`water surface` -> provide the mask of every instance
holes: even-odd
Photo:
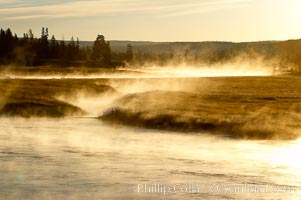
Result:
[[[250,198],[263,199],[301,199],[301,164],[299,157],[301,150],[301,141],[249,141],[220,138],[203,134],[186,134],[130,128],[117,126],[111,127],[103,124],[99,120],[91,118],[39,119],[0,118],[0,199],[139,199],[143,198],[154,199],[242,199]],[[248,191],[232,191],[231,187],[245,186],[253,189]],[[158,189],[176,186],[176,191],[164,192]],[[268,187],[269,193],[256,190],[257,185]],[[270,191],[273,186],[282,189],[277,191]],[[293,190],[284,192],[285,188]]]

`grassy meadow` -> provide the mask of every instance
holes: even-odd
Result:
[[[82,108],[74,104],[80,92],[87,98],[95,97],[99,99],[115,95],[116,97],[99,116],[94,116],[107,123],[126,125],[137,127],[185,132],[218,134],[234,138],[255,139],[293,139],[298,137],[297,131],[300,127],[301,97],[301,79],[296,76],[271,76],[267,77],[221,77],[199,78],[173,78],[125,79],[45,79],[0,79],[0,112],[1,116],[18,117],[52,117],[85,116],[89,113]],[[67,96],[69,101],[63,101],[59,96]]]

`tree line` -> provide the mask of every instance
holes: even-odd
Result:
[[[221,42],[183,43],[177,42],[175,43],[135,46],[135,52],[132,45],[128,43],[126,50],[111,52],[110,44],[103,35],[98,35],[92,46],[81,46],[79,39],[72,36],[69,41],[57,40],[54,35],[49,35],[48,27],[42,27],[40,37],[35,37],[31,29],[21,37],[12,33],[11,29],[0,29],[0,65],[6,65],[11,64],[31,66],[45,65],[74,66],[111,67],[122,66],[126,63],[136,66],[142,66],[147,64],[162,65],[162,66],[183,63],[190,65],[199,63],[208,65],[231,62],[240,62],[244,61],[257,63],[258,60],[280,68],[294,68],[301,72],[301,40],[297,40],[266,42],[242,43]]]
[[[98,35],[92,47],[87,46],[81,48],[79,38],[71,37],[70,41],[57,40],[53,34],[50,38],[49,32],[47,27],[42,27],[40,37],[35,37],[31,29],[28,32],[23,34],[23,37],[18,37],[17,34],[13,34],[10,28],[5,30],[1,28],[0,33],[0,65],[14,64],[32,66],[40,65],[49,62],[53,63],[63,61],[73,62],[80,61],[86,61],[90,63],[90,65],[105,67],[109,67],[116,65],[116,61],[118,62],[127,61],[131,55],[126,55],[133,52],[128,52],[115,54],[111,52],[110,43],[106,41],[104,35]],[[111,60],[113,56],[114,61]]]

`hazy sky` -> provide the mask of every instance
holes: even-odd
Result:
[[[107,39],[114,40],[171,41],[248,41],[271,40],[280,40],[301,38],[301,0],[73,0],[0,0],[0,27],[5,28],[10,28],[19,35],[27,31],[30,27],[36,36],[40,35],[41,26],[48,26],[50,35],[54,34],[57,39],[62,39],[63,35],[66,41],[73,35],[81,40],[94,40],[97,34],[104,34]]]

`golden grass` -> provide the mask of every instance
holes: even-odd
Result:
[[[299,136],[297,131],[301,124],[301,79],[297,76],[273,77],[229,77],[195,78],[153,79],[64,79],[38,80],[24,80],[6,79],[0,80],[0,115],[29,117],[33,116],[54,117],[61,117],[73,115],[86,115],[85,111],[78,107],[72,105],[72,97],[75,101],[78,94],[85,94],[89,97],[105,94],[114,94],[118,93],[121,97],[114,101],[105,113],[98,118],[106,122],[150,128],[186,132],[205,132],[214,134],[225,135],[235,138],[258,139],[292,139]],[[140,92],[120,94],[111,85],[119,89],[123,84],[126,88],[139,87]],[[61,95],[69,97],[68,103],[58,100]]]
[[[259,139],[293,139],[297,137],[296,129],[300,126],[301,119],[299,115],[301,110],[301,82],[298,77],[286,76],[288,77],[233,77],[186,79],[190,86],[186,91],[150,91],[126,95],[116,101],[113,107],[118,108],[109,110],[103,115],[99,117],[103,120],[112,123],[117,123],[143,127],[186,132],[207,132],[226,135],[236,138]],[[180,79],[173,79],[174,83],[170,83],[171,87]],[[207,81],[204,88],[204,80]]]
[[[59,100],[55,97],[61,95],[69,96],[71,98],[79,92],[85,92],[86,94],[97,95],[103,93],[115,93],[114,89],[108,86],[100,84],[96,81],[92,82],[81,80],[69,80],[65,79],[59,80],[19,80],[10,79],[6,80],[0,80],[0,93],[2,94],[0,100],[0,115],[5,116],[37,117],[59,117],[84,115],[86,112],[80,108],[68,103]]]

